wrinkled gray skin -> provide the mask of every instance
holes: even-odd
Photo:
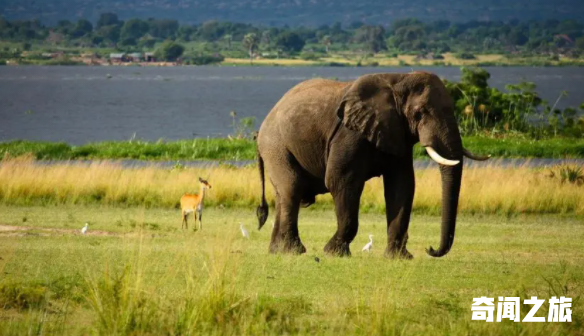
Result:
[[[437,258],[448,253],[453,243],[462,170],[463,146],[453,110],[453,103],[442,82],[437,76],[427,73],[406,74],[375,74],[363,76],[352,82],[340,82],[322,79],[309,80],[299,84],[284,95],[262,123],[258,136],[259,164],[262,181],[262,203],[258,209],[259,229],[265,223],[268,213],[264,192],[264,164],[267,169],[276,194],[275,222],[270,245],[270,252],[304,253],[306,250],[300,239],[298,229],[298,213],[301,205],[305,207],[315,202],[315,195],[330,192],[334,199],[338,228],[323,250],[334,255],[350,255],[350,244],[357,234],[360,198],[366,181],[377,176],[383,176],[388,238],[385,254],[390,257],[412,258],[406,248],[407,234],[415,187],[412,150],[415,143],[420,142],[422,146],[432,146],[443,158],[461,161],[455,166],[440,166],[442,181],[442,229],[440,246],[437,251],[430,247],[427,252]]]

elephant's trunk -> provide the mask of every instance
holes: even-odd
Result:
[[[441,238],[440,246],[438,250],[434,250],[431,246],[427,251],[428,254],[433,257],[441,257],[447,254],[453,245],[455,232],[457,211],[463,166],[463,160],[461,155],[461,162],[454,166],[450,166],[440,165],[442,181],[442,215]]]

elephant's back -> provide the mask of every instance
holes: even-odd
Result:
[[[324,174],[324,154],[328,137],[335,126],[337,121],[336,112],[343,94],[343,90],[351,83],[322,79],[312,79],[301,83],[290,89],[273,108],[261,125],[258,141],[259,149],[270,147],[275,150],[279,148],[293,154],[302,166],[316,176]]]
[[[260,130],[270,128],[276,128],[275,131],[283,135],[294,133],[307,129],[313,132],[319,130],[328,119],[335,120],[336,110],[342,97],[343,91],[350,83],[317,78],[305,81],[298,84],[285,93],[272,109],[262,124]]]

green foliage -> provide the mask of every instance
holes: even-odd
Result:
[[[12,309],[25,310],[31,308],[37,308],[44,304],[45,302],[47,291],[46,287],[38,284],[14,282],[8,281],[0,284],[0,308],[7,309]]]
[[[485,69],[470,67],[472,68],[462,68],[462,77],[459,83],[445,81],[445,85],[453,98],[455,107],[455,114],[458,120],[462,134],[474,134],[478,132],[488,131],[493,133],[526,132],[536,139],[561,134],[568,136],[579,136],[584,134],[584,121],[576,120],[576,109],[569,107],[563,110],[557,109],[556,106],[559,101],[566,93],[562,92],[554,104],[550,106],[537,95],[535,84],[528,82],[506,85],[506,92],[488,86],[489,73]]]
[[[383,50],[387,50],[384,35],[385,37],[385,29],[381,26],[362,26],[355,31],[354,41],[357,43],[362,43],[368,51],[375,53],[379,52]]]
[[[253,33],[247,33],[243,38],[242,43],[242,47],[246,49],[248,52],[251,61],[253,58],[254,53],[258,46],[259,40],[257,34]]]
[[[456,54],[455,53],[455,57],[459,59],[468,60],[476,59],[475,55],[471,53],[467,52],[461,52]]]
[[[223,55],[219,54],[199,54],[195,55],[189,55],[184,57],[184,63],[186,64],[199,65],[203,65],[216,64],[222,62],[224,59]]]
[[[305,40],[300,37],[300,35],[294,32],[282,32],[276,40],[276,46],[280,48],[285,51],[290,52],[296,53],[301,51],[305,44]]]
[[[119,25],[120,23],[117,14],[113,13],[104,13],[100,14],[99,18],[96,24],[96,28],[99,29],[103,27],[115,25]]]
[[[79,146],[73,146],[63,143],[37,142],[20,140],[8,142],[0,142],[0,158],[5,156],[16,157],[31,153],[36,158],[40,160],[97,159],[129,159],[174,161],[179,160],[254,160],[256,153],[256,143],[252,140],[257,122],[254,118],[249,117],[233,121],[233,137],[241,139],[202,139],[182,140],[169,142],[123,141],[117,142],[113,141],[93,143]],[[489,153],[496,157],[517,157],[562,158],[568,157],[579,158],[584,158],[584,139],[579,139],[559,137],[534,140],[532,136],[510,133],[503,137],[497,133],[488,136],[482,135],[464,136],[463,141],[467,147],[479,153]],[[416,148],[415,158],[427,158],[423,148]]]
[[[438,54],[452,52],[462,59],[473,59],[476,53],[503,53],[511,57],[525,57],[542,56],[541,65],[565,63],[558,55],[574,58],[579,58],[584,48],[584,24],[575,20],[554,21],[513,22],[487,21],[451,22],[446,20],[426,21],[415,19],[405,19],[395,20],[387,32],[381,25],[366,25],[358,22],[343,26],[339,23],[321,26],[317,28],[298,26],[293,27],[269,27],[233,22],[207,21],[199,25],[181,24],[175,19],[145,19],[132,18],[123,23],[115,13],[102,13],[94,25],[83,18],[74,23],[63,19],[53,26],[44,26],[39,20],[0,21],[0,39],[4,41],[35,44],[44,43],[55,45],[93,47],[138,47],[151,49],[157,41],[168,40],[186,42],[211,43],[215,45],[209,52],[216,52],[225,55],[224,51],[233,51],[233,44],[240,44],[251,58],[255,52],[275,53],[282,51],[288,53],[299,53],[305,45],[321,47],[323,52],[328,53],[329,49],[338,50],[366,51],[376,53],[389,49],[395,52],[410,54]]]
[[[156,59],[171,62],[177,61],[176,60],[181,57],[185,50],[185,48],[183,45],[170,41],[164,43],[156,50],[155,55]]]
[[[555,166],[550,169],[549,176],[551,178],[555,178],[559,179],[562,184],[567,182],[571,184],[580,185],[584,185],[584,171],[582,167],[574,165],[566,164]]]

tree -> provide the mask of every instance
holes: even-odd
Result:
[[[174,38],[179,27],[179,24],[177,20],[163,19],[159,20],[148,20],[149,28],[149,33],[154,37],[163,39]]]
[[[155,53],[156,59],[162,59],[166,61],[172,62],[176,61],[180,57],[181,57],[185,50],[185,47],[180,44],[170,41],[166,41]]]
[[[331,44],[331,40],[329,35],[325,35],[321,40],[321,42],[325,47],[326,52],[328,55],[329,51],[329,48]]]
[[[93,31],[93,26],[90,21],[83,19],[79,19],[81,20],[78,20],[74,27],[72,32],[71,33],[71,37],[75,38],[79,38],[89,34]]]
[[[575,46],[580,49],[584,50],[584,37],[580,37],[578,38],[577,38],[575,42]]]
[[[108,40],[114,44],[114,45],[118,43],[120,39],[120,35],[121,29],[119,25],[110,25],[106,26],[103,26],[96,31],[96,35],[103,38],[103,39]]]
[[[113,13],[102,13],[99,18],[96,25],[96,28],[99,29],[106,26],[117,25],[121,23],[119,20],[117,15]]]
[[[242,44],[244,48],[248,51],[250,59],[250,63],[254,62],[253,61],[254,50],[257,48],[258,44],[258,39],[256,34],[254,33],[249,33],[244,36],[244,37],[242,41]]]
[[[387,49],[384,38],[385,32],[384,28],[381,26],[361,26],[355,33],[355,42],[359,43],[363,43],[368,50],[372,52],[376,53],[382,50],[386,50]]]
[[[510,45],[514,46],[518,45],[519,46],[526,44],[528,40],[528,37],[519,29],[514,29],[509,33],[508,37],[508,41]]]
[[[182,39],[184,41],[191,41],[192,37],[196,32],[196,28],[192,26],[188,25],[184,25],[179,27],[177,34],[178,34],[178,38]]]
[[[301,51],[305,44],[305,40],[304,40],[297,34],[294,32],[286,31],[281,33],[276,40],[276,45],[286,51],[291,52],[297,52]]]
[[[231,49],[233,37],[231,34],[225,34],[227,35],[223,35],[225,36],[223,37],[227,44],[227,48],[230,49]]]
[[[269,46],[271,42],[271,34],[270,30],[264,30],[262,33],[261,39],[261,43],[262,43]]]
[[[149,27],[148,23],[142,20],[138,19],[130,19],[124,23],[121,29],[121,34],[120,38],[123,40],[134,39],[132,40],[137,40],[144,36],[149,31]]]

